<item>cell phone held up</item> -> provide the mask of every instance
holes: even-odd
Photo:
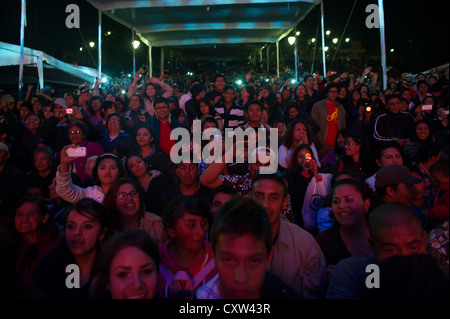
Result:
[[[312,158],[310,153],[306,153],[305,156],[305,158],[304,165],[303,165],[305,169],[310,169],[311,165],[310,163]]]
[[[85,157],[86,155],[86,147],[69,147],[71,148],[67,148],[66,152],[68,157]]]

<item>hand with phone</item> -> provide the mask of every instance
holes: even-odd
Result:
[[[62,173],[66,173],[70,171],[70,167],[71,163],[78,157],[70,156],[69,157],[69,152],[72,156],[73,155],[72,151],[67,151],[70,149],[76,149],[77,147],[75,144],[71,144],[66,146],[61,150],[60,157],[60,162],[59,171]]]

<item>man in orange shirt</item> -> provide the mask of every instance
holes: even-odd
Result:
[[[339,89],[339,84],[332,83],[325,88],[326,99],[316,102],[313,106],[311,113],[312,118],[316,121],[320,128],[320,131],[317,136],[320,144],[318,151],[320,159],[332,149],[334,148],[336,135],[339,130],[346,127],[346,115],[344,107],[340,103],[336,101]]]

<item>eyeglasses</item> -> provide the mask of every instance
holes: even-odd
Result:
[[[71,130],[70,132],[69,130],[69,135],[73,135],[77,134],[77,135],[81,133],[81,131],[80,130],[76,130],[75,132],[75,130]]]
[[[121,192],[116,194],[116,197],[122,200],[126,199],[130,196],[132,198],[137,198],[139,197],[139,193],[134,191],[129,193],[123,192]]]
[[[354,143],[350,143],[346,142],[345,145],[348,146],[355,146],[360,144]]]

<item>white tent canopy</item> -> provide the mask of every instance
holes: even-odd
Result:
[[[41,51],[24,47],[23,62],[24,66],[29,66],[34,67],[37,69],[39,89],[42,89],[47,79],[44,70],[48,70],[53,69],[62,72],[66,75],[64,78],[65,83],[61,83],[59,78],[58,83],[67,85],[78,86],[86,81],[89,83],[95,83],[98,76],[98,70],[82,66],[73,65],[59,60]],[[0,67],[19,66],[21,53],[20,46],[3,42],[0,42]],[[9,81],[8,79],[4,79],[2,80]]]
[[[194,48],[208,50],[220,45],[226,48],[226,54],[230,55],[234,52],[245,51],[255,52],[270,43],[277,43],[292,32],[298,24],[315,6],[319,4],[321,0],[293,0],[289,1],[273,0],[141,0],[134,1],[115,0],[87,0],[101,13],[106,15],[117,22],[133,30],[139,38],[143,42],[149,47],[149,64],[151,73],[152,66],[151,51],[152,47],[160,47],[163,53],[165,48]],[[161,61],[162,66],[164,57],[162,52]],[[215,54],[224,54],[216,50]],[[215,55],[212,50],[211,56]]]

